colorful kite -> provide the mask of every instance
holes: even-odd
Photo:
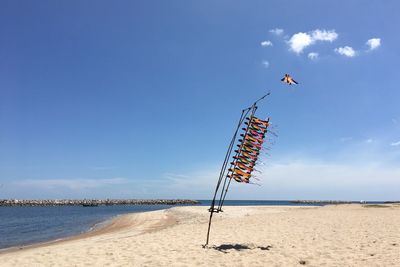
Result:
[[[269,125],[269,120],[261,120],[253,115],[249,118],[246,119],[250,122],[244,122],[247,124],[247,128],[243,128],[245,134],[241,134],[242,139],[239,139],[239,144],[237,145],[240,149],[235,150],[236,154],[237,155],[233,156],[234,161],[231,162],[231,167],[228,171],[227,177],[233,177],[235,181],[240,182],[250,183],[250,179],[258,158],[264,139],[267,129]],[[238,179],[243,177],[247,179]]]
[[[295,81],[289,74],[285,74],[283,78],[282,77],[281,81],[286,83],[290,85],[294,84],[298,84],[299,83]]]

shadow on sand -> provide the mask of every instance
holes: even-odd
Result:
[[[261,250],[269,250],[273,247],[269,245],[265,246],[257,246],[249,244],[222,244],[218,246],[213,246],[209,248],[214,249],[224,253],[228,253],[231,250],[241,251],[246,250],[260,249]]]

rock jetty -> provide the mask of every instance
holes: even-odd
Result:
[[[69,199],[55,200],[51,199],[41,200],[30,200],[8,199],[0,199],[0,206],[88,206],[111,205],[190,205],[199,204],[199,201],[194,200],[176,199],[85,199],[77,200]]]

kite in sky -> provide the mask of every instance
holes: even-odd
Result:
[[[289,74],[285,74],[283,78],[282,77],[281,81],[286,83],[290,85],[294,84],[298,84],[299,83],[295,81]]]

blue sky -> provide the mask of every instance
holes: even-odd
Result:
[[[241,109],[268,91],[272,95],[261,104],[258,113],[260,117],[270,117],[278,136],[270,154],[263,159],[261,186],[235,184],[228,197],[235,199],[400,199],[400,93],[396,79],[398,70],[400,39],[398,33],[400,3],[396,1],[351,1],[342,4],[332,1],[52,1],[0,1],[0,198],[81,198],[85,197],[158,198],[211,198],[218,172]],[[279,82],[284,73],[289,73],[301,84],[290,87]]]

